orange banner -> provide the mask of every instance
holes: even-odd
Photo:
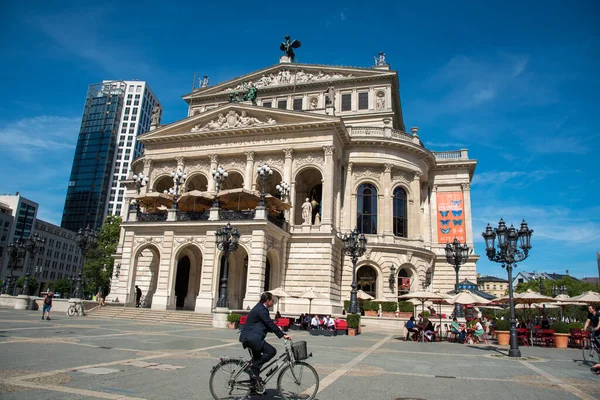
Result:
[[[436,200],[437,202],[437,215],[438,243],[447,243],[452,242],[456,237],[462,243],[466,243],[466,233],[463,192],[437,192]]]

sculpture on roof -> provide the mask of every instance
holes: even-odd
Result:
[[[200,88],[207,88],[209,85],[209,77],[205,75],[201,81],[200,79],[199,85],[200,83]]]
[[[294,62],[295,54],[293,50],[294,48],[298,48],[301,46],[301,42],[297,40],[290,41],[290,36],[284,36],[285,42],[282,42],[280,46],[280,50],[281,50],[290,58],[291,62]]]
[[[151,125],[155,125],[156,126],[160,125],[161,114],[161,110],[159,105],[155,105],[153,109],[152,108],[151,119]]]
[[[382,66],[387,65],[386,58],[386,54],[382,52],[379,52],[379,56],[374,57],[375,65],[376,66]]]
[[[256,105],[256,101],[258,89],[251,83],[250,84],[246,86],[247,93],[243,95],[243,100],[246,101],[251,101],[253,105]]]

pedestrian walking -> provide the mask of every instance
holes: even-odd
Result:
[[[136,290],[136,307],[140,307],[141,298],[142,296],[142,292],[140,288],[139,288],[138,285],[135,286]]]
[[[52,302],[54,294],[52,290],[49,289],[44,297],[42,320],[44,320],[46,316],[46,320],[51,320],[50,316],[49,316],[52,305]]]

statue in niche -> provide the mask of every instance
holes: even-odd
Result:
[[[385,109],[385,98],[383,93],[379,93],[376,102],[376,110],[380,111]]]
[[[326,91],[324,92],[326,95],[326,104],[329,104],[334,105],[335,103],[335,89],[333,85],[330,85]]]
[[[303,224],[306,225],[311,225],[312,215],[312,205],[308,197],[307,199],[306,197],[305,201],[302,206],[302,212]]]

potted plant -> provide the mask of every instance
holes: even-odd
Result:
[[[377,317],[378,315],[378,304],[380,303],[376,303],[371,301],[364,301],[363,304],[363,308],[365,312],[365,316],[370,316]]]
[[[413,303],[406,301],[400,301],[397,306],[398,312],[398,316],[401,318],[407,318],[407,319],[413,316],[414,308],[414,307]]]
[[[383,302],[381,303],[382,307],[383,317],[389,317],[393,318],[396,317],[396,311],[398,306],[397,302]]]
[[[237,326],[240,320],[241,316],[240,314],[232,313],[227,316],[228,326],[230,329],[234,329],[238,327]]]
[[[355,336],[360,333],[360,314],[348,314],[347,316],[348,330],[348,335],[351,336]]]
[[[565,322],[557,321],[552,324],[551,328],[554,332],[554,342],[555,348],[566,349],[568,346],[568,341],[570,333],[569,327]]]
[[[508,345],[510,340],[510,322],[507,320],[496,320],[494,327],[494,331],[497,338],[498,345]]]

